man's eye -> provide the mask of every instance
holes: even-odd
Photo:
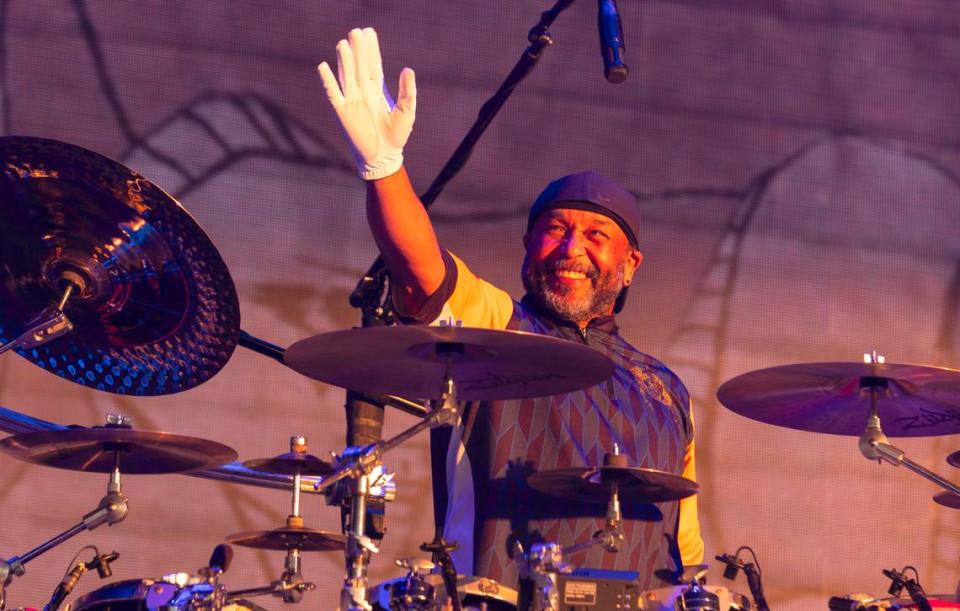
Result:
[[[565,232],[565,228],[561,225],[553,224],[555,225],[549,225],[545,230],[549,233],[561,233],[561,234]]]
[[[592,239],[598,239],[602,240],[609,239],[609,236],[605,232],[598,230],[590,230],[587,235]]]

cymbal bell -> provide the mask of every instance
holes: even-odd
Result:
[[[334,533],[302,527],[294,527],[286,526],[277,529],[262,531],[249,531],[231,534],[226,537],[227,543],[258,549],[284,551],[290,549],[297,549],[308,552],[344,550],[346,543],[346,536]]]
[[[657,503],[677,500],[696,494],[699,490],[699,484],[682,476],[655,469],[619,466],[569,468],[538,472],[529,476],[527,481],[532,488],[549,495],[591,503],[609,503],[613,484],[617,485],[621,502],[626,504],[643,503]]]
[[[108,473],[118,464],[121,474],[154,474],[186,472],[216,467],[234,461],[238,455],[233,449],[214,441],[162,432],[142,431],[119,427],[97,427],[88,429],[70,429],[23,433],[0,440],[0,450],[13,458],[35,464],[77,471]]]
[[[448,365],[460,400],[490,400],[530,398],[565,393],[595,385],[613,375],[614,365],[605,355],[583,344],[548,336],[523,332],[446,326],[404,326],[400,327],[374,327],[335,331],[302,340],[287,348],[284,358],[287,365],[306,376],[334,385],[360,392],[401,395],[413,398],[438,399],[442,396]]]
[[[243,465],[255,471],[281,475],[293,475],[298,473],[304,476],[323,476],[334,472],[333,466],[328,462],[322,460],[315,456],[298,452],[290,452],[273,457],[243,461]]]
[[[8,343],[20,335],[37,314],[57,303],[68,284],[76,287],[63,308],[74,330],[33,349],[16,349],[20,355],[56,375],[91,388],[120,394],[161,395],[187,390],[209,379],[225,365],[238,342],[240,317],[236,291],[226,265],[203,230],[177,201],[138,173],[95,152],[54,140],[20,136],[0,138],[0,229],[0,343]]]
[[[730,410],[748,418],[769,424],[812,432],[859,436],[863,434],[869,413],[871,392],[876,392],[878,410],[883,430],[888,437],[930,436],[960,433],[960,371],[946,368],[903,364],[842,362],[788,364],[754,371],[737,376],[721,385],[717,393],[719,401]]]

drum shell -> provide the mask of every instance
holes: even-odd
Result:
[[[457,581],[459,594],[464,604],[464,611],[471,609],[479,609],[481,603],[486,604],[489,611],[517,611],[517,592],[492,580],[484,578],[459,576]],[[390,611],[390,596],[391,590],[395,585],[403,582],[405,578],[397,578],[379,584],[370,590],[368,598],[376,611]],[[435,588],[437,599],[437,609],[441,609],[447,598],[443,581],[440,575],[431,574],[424,577]]]
[[[646,590],[641,593],[639,608],[644,611],[674,611],[679,608],[678,600],[682,598],[684,593],[689,587],[685,585]],[[719,599],[721,611],[747,611],[754,608],[748,597],[731,591],[725,587],[719,586],[704,585],[703,589],[716,595]]]

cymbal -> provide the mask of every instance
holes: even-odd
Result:
[[[304,551],[329,551],[344,550],[346,542],[346,536],[340,534],[302,527],[285,527],[264,531],[249,531],[231,534],[225,539],[229,543],[251,548],[282,551],[295,548]]]
[[[721,403],[733,412],[764,423],[813,432],[858,436],[863,433],[870,408],[869,392],[864,387],[878,387],[878,412],[884,432],[890,437],[929,436],[960,433],[960,371],[946,368],[903,364],[879,364],[847,362],[793,364],[752,371],[733,378],[720,386],[717,395]]]
[[[682,476],[654,469],[633,467],[603,466],[559,469],[531,474],[528,478],[528,482],[532,488],[547,494],[573,500],[594,503],[609,503],[611,490],[614,483],[618,484],[619,495],[622,503],[654,503],[678,500],[696,494],[699,490],[699,484]]]
[[[960,509],[960,495],[945,491],[934,495],[933,499],[937,503],[943,506],[955,509]]]
[[[233,449],[214,441],[162,432],[143,431],[117,427],[87,428],[23,433],[0,440],[0,450],[17,459],[36,464],[71,470],[104,473],[112,471],[118,457],[121,474],[154,474],[184,472],[216,467],[234,461],[238,455]]]
[[[311,378],[360,392],[401,395],[414,398],[441,399],[449,355],[451,373],[460,400],[491,400],[539,397],[569,392],[594,385],[610,377],[615,369],[611,360],[587,345],[552,337],[524,332],[444,326],[406,326],[402,327],[373,327],[330,332],[299,341],[286,350],[284,360],[293,369]]]
[[[259,472],[286,475],[293,475],[298,472],[305,476],[323,476],[334,472],[333,466],[328,462],[324,461],[313,455],[296,452],[290,452],[269,458],[255,459],[242,462],[244,466]]]
[[[960,468],[960,451],[956,451],[947,456],[946,462],[954,467]]]
[[[14,340],[38,313],[57,303],[68,281],[78,285],[63,310],[75,328],[63,336],[30,350],[18,349],[20,355],[60,377],[96,389],[122,394],[159,395],[174,393],[197,386],[217,373],[231,356],[239,337],[239,308],[235,287],[224,262],[201,227],[176,200],[139,174],[117,162],[80,147],[53,140],[20,136],[0,138],[0,229],[0,343]]]

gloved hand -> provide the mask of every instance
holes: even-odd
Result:
[[[398,100],[395,104],[384,84],[382,63],[377,35],[372,28],[352,29],[345,40],[340,40],[336,47],[339,83],[326,62],[322,62],[318,68],[325,90],[352,147],[361,179],[372,180],[388,176],[399,170],[403,162],[403,148],[411,132],[415,117],[416,89],[414,72],[408,68],[402,69],[399,80]]]

